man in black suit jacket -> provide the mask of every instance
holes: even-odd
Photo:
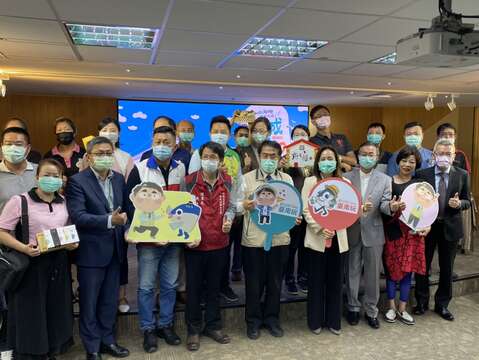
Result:
[[[455,256],[458,242],[463,236],[463,229],[461,211],[470,207],[469,178],[465,170],[452,166],[455,155],[455,145],[447,139],[439,139],[435,145],[433,155],[436,165],[416,172],[416,177],[431,184],[439,195],[439,214],[426,238],[426,264],[427,270],[426,275],[416,275],[416,288],[415,292],[417,304],[414,313],[421,316],[428,309],[429,293],[429,286],[428,275],[436,246],[437,244],[438,249],[440,272],[439,285],[435,295],[435,312],[445,319],[450,321],[454,320],[453,314],[447,309],[452,296],[452,275]]]

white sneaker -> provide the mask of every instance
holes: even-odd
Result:
[[[406,311],[402,312],[397,311],[397,315],[400,321],[407,325],[415,325],[415,321],[413,317]]]
[[[334,334],[335,335],[339,336],[341,334],[341,330],[339,329],[329,328],[330,332]]]
[[[386,322],[391,323],[395,323],[396,319],[396,311],[394,309],[390,309],[385,313],[384,317]]]
[[[1,355],[1,360],[11,360],[13,357],[13,350],[8,350],[10,351],[4,351],[0,353]]]
[[[322,329],[320,326],[319,328],[312,330],[311,330],[315,335],[319,335],[321,333]]]

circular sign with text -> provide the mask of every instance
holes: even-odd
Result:
[[[429,183],[425,182],[419,182],[417,183],[413,183],[406,187],[401,196],[401,200],[405,202],[406,208],[401,212],[400,220],[413,230],[416,231],[429,227],[436,219],[438,215],[439,209],[438,199],[439,195]]]

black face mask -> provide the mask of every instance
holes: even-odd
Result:
[[[57,140],[60,144],[64,145],[68,145],[72,143],[74,140],[74,133],[72,132],[64,132],[56,134],[57,136]]]

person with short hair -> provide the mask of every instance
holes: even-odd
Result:
[[[187,281],[187,297],[185,313],[188,334],[187,343],[187,350],[196,351],[200,348],[200,334],[202,333],[220,344],[226,344],[230,342],[230,338],[222,331],[222,327],[219,299],[222,277],[228,258],[229,240],[228,236],[236,211],[235,198],[231,195],[234,190],[234,184],[230,176],[221,170],[221,163],[224,159],[224,149],[220,144],[211,141],[202,145],[199,150],[201,158],[201,170],[190,174],[186,178],[183,190],[189,192],[194,195],[202,209],[199,224],[201,235],[201,240],[187,245],[185,252],[185,257]],[[201,301],[202,295],[205,299],[204,329],[202,320]]]
[[[376,168],[382,172],[386,173],[387,167],[388,162],[392,155],[392,153],[383,149],[382,149],[381,145],[384,140],[386,136],[386,129],[385,125],[379,122],[373,122],[368,125],[367,134],[367,138],[366,140],[374,144],[378,147],[379,151],[379,159]],[[356,157],[358,152],[356,151]]]
[[[158,348],[158,337],[163,338],[167,344],[174,346],[181,344],[181,340],[174,330],[174,313],[179,271],[179,259],[181,246],[179,244],[155,241],[151,244],[137,244],[138,270],[138,312],[140,329],[143,334],[143,348],[146,353],[156,352]],[[138,185],[147,182],[152,183],[165,191],[180,191],[186,175],[185,163],[173,159],[173,154],[176,147],[176,133],[170,126],[159,126],[154,131],[152,142],[152,157],[143,160],[134,167],[127,181],[127,195]],[[132,201],[128,197],[127,202],[127,211],[130,219],[134,218],[135,208]],[[155,317],[156,299],[156,293],[157,283],[159,283],[159,318]],[[153,240],[158,229],[150,229],[150,236]],[[141,234],[149,229],[137,229]],[[137,231],[133,227],[129,231]]]
[[[120,270],[125,251],[124,242],[125,225],[127,221],[127,215],[122,209],[124,208],[125,180],[121,174],[112,170],[114,162],[114,147],[110,140],[104,137],[96,137],[87,144],[87,160],[90,167],[70,177],[65,191],[69,215],[72,223],[76,226],[80,241],[80,245],[77,251],[76,259],[79,288],[79,298],[80,312],[79,319],[80,337],[86,351],[86,360],[101,360],[101,354],[105,353],[118,358],[128,357],[129,353],[127,349],[117,344],[115,333],[115,329],[120,281]]]
[[[315,105],[310,112],[310,117],[311,121],[317,130],[316,135],[310,138],[310,141],[320,146],[321,147],[327,145],[334,147],[340,156],[340,167],[345,171],[350,171],[357,163],[355,155],[350,142],[344,134],[340,134],[332,133],[330,128],[331,126],[331,112],[325,105]]]
[[[4,129],[15,127],[23,128],[24,130],[28,132],[28,127],[27,122],[23,119],[19,117],[11,117],[6,123]],[[37,164],[41,161],[42,157],[41,153],[39,151],[32,149],[31,148],[27,156],[27,160],[32,163]],[[0,161],[2,157],[1,153],[1,149],[0,151]]]
[[[424,169],[429,167],[431,163],[432,151],[423,147],[422,148],[423,136],[423,126],[419,122],[414,121],[408,123],[404,125],[404,140],[406,145],[413,146],[417,148],[421,156],[421,162],[420,169]],[[395,151],[389,160],[386,173],[391,177],[397,174],[399,170],[399,167],[396,161],[396,159],[399,151]]]
[[[195,151],[192,147],[192,142],[195,136],[195,129],[194,125],[191,121],[187,120],[180,120],[177,125],[177,133],[179,140],[179,148],[187,151],[191,154]]]
[[[442,139],[446,139],[450,141],[455,145],[457,135],[457,131],[455,127],[450,123],[443,123],[438,126],[436,130],[437,140]],[[471,169],[470,162],[465,152],[457,148],[456,149],[455,157],[454,161],[453,166],[460,168],[464,170],[469,174],[471,174]]]
[[[291,235],[287,232],[273,235],[272,246],[269,251],[264,251],[264,243],[267,235],[257,227],[251,218],[251,212],[256,206],[254,201],[249,198],[261,185],[265,185],[269,180],[278,180],[294,185],[292,178],[287,174],[279,171],[278,166],[282,151],[281,145],[274,141],[264,140],[258,148],[260,167],[244,175],[244,200],[241,205],[244,210],[244,221],[242,242],[243,264],[245,276],[245,284],[246,302],[245,315],[247,326],[247,336],[253,340],[259,339],[261,326],[265,326],[274,337],[283,337],[283,331],[279,320],[280,308],[281,285],[288,256],[288,249]],[[261,300],[264,293],[264,303],[262,307]]]
[[[65,353],[73,344],[73,312],[71,296],[71,280],[68,265],[67,251],[77,248],[78,244],[70,244],[59,250],[41,253],[35,236],[44,231],[68,226],[68,214],[64,198],[58,192],[63,184],[62,176],[63,166],[54,159],[44,159],[38,165],[36,178],[39,185],[20,195],[13,196],[6,204],[0,216],[0,244],[29,256],[29,264],[17,286],[8,292],[8,321],[7,325],[8,345],[13,350],[15,359],[52,359],[57,355]],[[28,215],[28,244],[22,242],[24,236],[23,229],[14,236],[13,232],[21,225],[23,209]]]
[[[417,305],[414,310],[415,315],[422,315],[428,310],[429,302],[429,281],[427,276],[429,272],[436,247],[438,248],[439,264],[440,269],[439,278],[439,285],[435,295],[435,312],[444,319],[450,321],[454,320],[454,315],[449,311],[448,307],[452,297],[452,276],[454,263],[458,242],[464,235],[461,212],[470,207],[469,177],[466,171],[453,165],[455,156],[455,146],[449,139],[440,139],[435,143],[433,154],[435,165],[431,167],[417,171],[416,176],[418,180],[428,182],[439,195],[439,210],[438,217],[432,225],[431,230],[427,236],[425,245],[426,263],[426,275],[417,274],[415,293]]]

